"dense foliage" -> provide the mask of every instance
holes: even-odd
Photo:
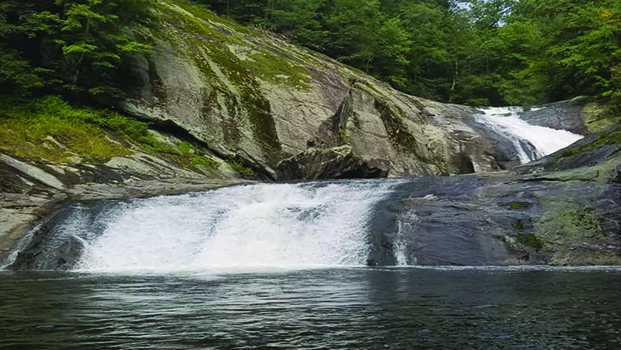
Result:
[[[199,0],[217,12],[239,21],[282,33],[303,45],[315,49],[374,75],[409,93],[443,101],[473,104],[530,104],[546,102],[587,94],[621,98],[621,2],[617,0],[466,0],[462,1],[446,0]]]
[[[122,83],[123,69],[128,67],[134,54],[149,52],[149,46],[139,41],[136,29],[149,23],[153,0],[3,0],[0,4],[0,93],[4,95],[27,96],[32,93],[47,94],[52,93],[61,93],[71,98],[82,98],[97,95],[118,95],[122,93],[118,86]]]
[[[603,96],[621,100],[621,2],[616,0],[340,0],[194,0],[221,14],[262,29],[279,32],[301,44],[319,51],[386,81],[402,91],[440,101],[478,105],[536,104],[583,95]],[[0,95],[59,94],[75,99],[96,96],[119,96],[133,58],[138,53],[148,52],[149,48],[141,38],[139,29],[156,22],[152,11],[157,0],[3,0],[0,4]]]

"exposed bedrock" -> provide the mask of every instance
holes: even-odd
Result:
[[[0,262],[4,261],[19,245],[26,232],[46,219],[58,206],[71,200],[83,200],[140,197],[196,190],[241,182],[243,174],[271,180],[420,176],[429,177],[462,174],[481,174],[511,168],[520,163],[509,140],[483,127],[476,119],[477,110],[470,107],[439,103],[403,94],[387,85],[324,56],[293,45],[266,33],[243,30],[204,12],[194,12],[164,0],[162,28],[149,34],[154,45],[152,56],[138,57],[127,87],[128,99],[114,103],[124,113],[152,122],[158,138],[173,146],[186,141],[214,162],[210,168],[197,164],[186,165],[130,145],[129,155],[101,161],[83,159],[67,164],[21,159],[0,154]],[[581,142],[575,147],[516,170],[524,173],[512,186],[545,173],[548,180],[606,182],[612,192],[619,182],[619,175],[599,166],[617,155],[619,140],[599,135]],[[597,107],[585,108],[582,101],[570,101],[523,113],[523,117],[534,124],[562,128],[585,134],[593,132],[592,123],[597,124]],[[447,215],[450,228],[466,227],[465,232],[478,232],[476,221],[459,221],[468,212],[476,213],[485,202],[463,202],[461,197],[444,207],[443,200],[422,202]],[[432,231],[438,219],[432,211],[420,235]],[[411,242],[411,250],[423,251],[420,259],[431,259],[432,253]],[[483,250],[469,258],[476,263],[478,256],[496,256],[495,250]],[[470,193],[473,201],[484,193],[483,187]],[[590,172],[577,171],[576,167],[594,167]],[[417,207],[416,200],[407,205],[407,200],[399,205]],[[588,188],[580,187],[575,194],[581,196]],[[76,251],[76,245],[68,245],[65,251]],[[486,240],[490,233],[486,232],[476,238]],[[381,249],[384,238],[375,241]],[[496,188],[502,194],[502,185]]]
[[[562,174],[547,173],[538,177],[501,173],[482,175],[474,174],[449,177],[427,177],[410,179],[397,186],[387,198],[374,205],[366,224],[362,226],[368,233],[367,245],[369,252],[367,264],[374,266],[408,265],[429,266],[485,266],[537,264],[568,265],[621,265],[621,213],[618,209],[621,196],[621,183],[602,181],[617,174],[613,171],[601,179],[580,180],[593,174],[582,173]],[[18,256],[10,268],[18,270],[65,270],[75,268],[81,258],[86,242],[93,242],[106,231],[110,216],[118,215],[125,207],[123,202],[113,201],[68,202],[33,233],[29,243]],[[299,231],[291,235],[304,235],[306,222],[302,220],[297,223]],[[280,242],[274,240],[274,246],[279,246]],[[140,244],[150,244],[148,239]]]
[[[214,16],[195,14],[171,4],[166,9],[166,17],[177,19],[166,22],[166,29],[153,34],[154,54],[137,62],[134,81],[141,83],[127,91],[132,98],[117,103],[122,110],[143,119],[175,125],[185,130],[219,156],[242,158],[254,168],[278,178],[278,164],[288,159],[308,159],[307,150],[330,149],[347,145],[362,162],[381,164],[389,177],[408,175],[432,176],[495,171],[516,165],[515,157],[509,143],[500,136],[482,128],[473,117],[478,111],[469,107],[438,103],[400,93],[383,83],[326,57],[298,47],[264,33],[241,32]],[[304,171],[285,173],[283,179],[312,179]],[[327,151],[321,156],[335,155],[334,163],[339,163],[337,153]],[[349,171],[344,168],[334,173],[343,174]]]

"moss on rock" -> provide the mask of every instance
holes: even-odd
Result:
[[[221,124],[224,136],[229,143],[236,144],[240,142],[244,124],[248,124],[253,135],[267,158],[273,158],[280,154],[281,148],[270,103],[261,93],[262,87],[255,77],[271,77],[281,82],[289,82],[294,86],[302,86],[306,81],[302,72],[284,59],[256,51],[246,60],[239,57],[232,48],[238,46],[239,38],[222,31],[222,28],[214,27],[216,17],[205,11],[184,5],[183,9],[192,13],[191,17],[185,14],[186,21],[180,26],[189,33],[187,42],[177,42],[178,46],[186,51],[187,56],[195,63],[212,89],[203,105],[203,114],[207,114],[222,101],[228,113]],[[253,47],[248,49],[246,41],[243,48],[253,51]],[[287,74],[287,78],[280,77],[278,73]],[[219,72],[214,71],[215,66]]]
[[[611,240],[610,234],[602,230],[597,211],[590,207],[585,205],[579,205],[568,203],[561,208],[557,205],[546,205],[540,221],[535,224],[537,234],[544,242],[561,243],[581,241],[607,241]]]
[[[246,68],[256,76],[264,80],[277,84],[287,85],[302,90],[308,90],[310,87],[310,77],[308,71],[303,67],[299,65],[295,65],[292,61],[267,52],[257,52],[249,55],[250,60],[244,60]]]
[[[34,160],[45,160],[70,163],[79,158],[87,158],[102,162],[115,157],[125,156],[133,153],[129,148],[129,142],[147,142],[154,141],[148,136],[146,124],[131,119],[112,112],[71,106],[59,97],[51,96],[45,98],[31,101],[30,104],[17,106],[0,112],[4,116],[0,121],[0,151],[16,157]]]
[[[526,246],[534,249],[537,251],[541,250],[544,247],[544,243],[540,240],[532,233],[528,234],[518,235],[518,242]]]
[[[532,205],[532,203],[520,201],[513,201],[509,203],[509,208],[513,210],[526,209],[530,208]]]

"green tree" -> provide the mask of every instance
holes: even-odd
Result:
[[[27,96],[32,89],[43,86],[43,81],[34,71],[29,61],[17,50],[11,47],[11,44],[19,34],[23,32],[23,28],[16,19],[19,15],[18,11],[19,7],[17,2],[13,1],[7,1],[0,4],[0,94],[13,93],[22,96]]]
[[[0,58],[0,85],[4,88],[1,94],[15,92],[21,94],[34,88],[42,87],[59,89],[75,96],[112,95],[122,94],[120,87],[123,77],[122,70],[131,60],[134,55],[149,52],[149,46],[140,42],[138,32],[133,30],[149,24],[154,0],[57,0],[53,1],[15,1],[3,2],[0,8],[0,44],[2,51]]]

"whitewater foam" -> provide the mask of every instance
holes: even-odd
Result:
[[[384,198],[398,181],[350,181],[342,183],[263,184],[230,187],[198,194],[137,200],[117,205],[107,216],[103,233],[88,243],[78,269],[99,271],[154,270],[158,271],[271,266],[281,267],[304,266],[351,266],[364,265],[368,257],[368,226],[374,205]]]
[[[479,109],[484,113],[476,116],[477,120],[492,130],[507,138],[513,144],[516,151],[522,164],[538,159],[568,146],[582,138],[583,136],[566,131],[528,124],[527,122],[519,118],[518,114],[524,110],[519,107],[491,107]]]

